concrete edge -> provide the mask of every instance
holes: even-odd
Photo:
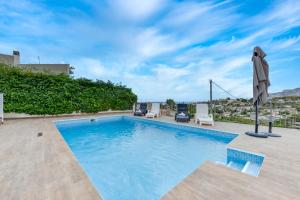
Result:
[[[48,118],[58,118],[69,117],[88,116],[104,115],[117,114],[128,114],[132,113],[132,110],[127,110],[121,111],[123,110],[120,110],[116,111],[106,111],[95,113],[82,113],[70,114],[52,115],[32,115],[21,113],[8,113],[4,114],[4,120],[8,120],[25,119],[29,119]]]

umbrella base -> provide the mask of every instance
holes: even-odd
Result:
[[[281,135],[273,133],[268,133],[268,136],[273,137],[281,137]]]
[[[254,132],[245,132],[245,134],[250,136],[262,138],[266,138],[270,135],[266,132],[256,132],[258,133]]]

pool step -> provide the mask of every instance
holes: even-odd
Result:
[[[264,159],[264,157],[263,155],[259,155],[248,152],[243,151],[236,149],[228,148],[227,151],[227,162],[226,166],[231,168],[253,176],[258,176],[261,167]]]
[[[245,167],[244,171],[241,172],[243,172],[254,176],[258,176],[261,166],[261,165],[256,163],[250,162],[249,161],[249,165],[246,167]]]
[[[223,165],[232,169],[254,176],[258,176],[264,159],[263,155],[254,154],[247,152],[242,151],[235,149],[227,149],[227,161],[225,162],[216,161],[215,163],[221,165]]]
[[[230,161],[226,166],[233,169],[240,171],[243,173],[249,174],[254,176],[258,176],[259,168],[260,170],[260,165],[257,164],[249,161],[248,160],[245,164],[245,162],[240,162]]]
[[[246,164],[242,162],[238,162],[230,161],[227,165],[227,167],[229,167],[236,170],[241,171],[242,171],[245,165]]]
[[[249,161],[247,161],[242,170],[241,171],[241,172],[246,173],[248,168],[249,168],[251,162]]]

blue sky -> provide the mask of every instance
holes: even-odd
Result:
[[[178,101],[185,101],[204,100],[208,99],[208,79],[212,79],[238,97],[251,97],[252,91],[252,67],[251,58],[253,46],[260,45],[267,54],[266,58],[270,66],[271,92],[279,91],[300,86],[300,1],[247,0],[235,1],[217,1],[151,0],[144,1],[136,0],[72,0],[67,1],[55,0],[0,0],[0,53],[11,53],[14,48],[21,51],[21,63],[37,63],[39,55],[42,63],[69,63],[76,67],[75,76],[119,82],[132,88],[141,100],[157,101],[172,98]],[[215,90],[213,98],[226,97],[225,93]]]

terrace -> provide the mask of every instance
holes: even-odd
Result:
[[[0,177],[0,195],[1,199],[90,199],[101,199],[101,195],[96,190],[52,122],[59,118],[38,118],[36,119],[29,119],[7,120],[0,128],[0,159],[4,161],[0,163],[1,172]],[[215,127],[205,126],[206,128],[232,132],[241,134],[228,146],[256,153],[261,153],[265,155],[265,159],[258,177],[254,177],[211,162],[206,162],[165,195],[162,199],[234,199],[297,199],[300,194],[300,131],[294,129],[274,128],[274,132],[282,134],[282,138],[270,138],[264,139],[254,138],[244,135],[245,131],[252,130],[254,126],[221,122],[216,122]],[[163,116],[154,120],[176,123],[172,117]],[[76,117],[66,117],[62,119],[77,118],[83,118],[78,116]],[[188,126],[200,126],[190,122]],[[42,136],[37,136],[39,132],[43,132]],[[92,117],[99,117],[103,115],[93,115]],[[261,128],[267,130],[267,126]]]
[[[300,1],[268,1],[182,0],[166,1],[162,0],[142,1],[130,0],[76,1],[42,1],[30,0],[0,1],[1,21],[0,58],[0,200],[151,200],[254,199],[271,200],[276,199],[289,200],[300,199],[300,90],[299,86],[300,40]]]

